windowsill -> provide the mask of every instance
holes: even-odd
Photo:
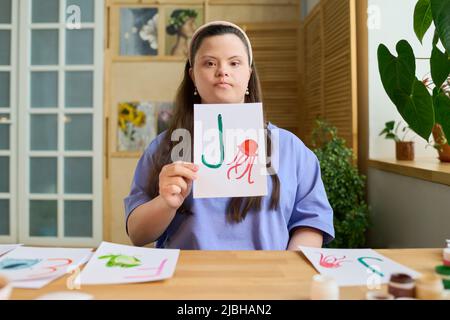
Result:
[[[399,161],[393,158],[382,158],[378,159],[370,159],[368,162],[369,167],[406,176],[450,186],[450,163],[445,163],[441,162],[436,158],[417,158],[413,161]]]

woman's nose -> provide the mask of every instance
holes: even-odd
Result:
[[[222,65],[221,64],[217,70],[217,76],[220,77],[227,76],[228,78],[229,74],[229,71]]]

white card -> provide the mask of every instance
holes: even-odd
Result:
[[[105,284],[116,284],[155,281],[165,279],[172,277],[176,266],[180,250],[176,249],[159,249],[145,248],[102,242],[98,249],[83,270],[79,276],[81,285]]]
[[[299,248],[313,265],[316,270],[321,274],[333,277],[340,286],[360,286],[364,285],[371,286],[375,286],[378,284],[384,284],[389,283],[390,275],[394,273],[405,273],[409,275],[413,278],[417,278],[421,275],[414,270],[400,264],[382,255],[371,249],[338,249],[314,248],[299,246]]]
[[[266,196],[267,192],[266,149],[262,107],[262,103],[247,103],[243,104],[194,104],[194,163],[199,165],[198,177],[193,184],[193,198]]]
[[[0,245],[0,256],[1,256],[23,245],[21,244],[11,244],[9,245]]]
[[[92,249],[60,248],[43,248],[19,247],[0,258],[0,272],[11,280],[13,287],[20,288],[33,288],[37,289],[42,287],[54,280],[72,271],[85,262],[92,253]]]

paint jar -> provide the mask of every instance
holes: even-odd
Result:
[[[310,300],[339,300],[339,287],[336,282],[332,277],[321,275],[314,275],[312,280],[310,292]]]
[[[59,292],[54,292],[46,294],[40,296],[35,300],[93,300],[94,297],[91,295],[86,293],[67,291],[63,291]]]
[[[382,291],[368,291],[366,294],[366,299],[369,300],[394,300],[394,296],[392,294],[386,293]]]
[[[12,287],[11,283],[7,277],[0,274],[0,300],[9,300],[12,291]]]
[[[443,250],[443,262],[445,266],[449,266],[450,268],[450,248],[446,248],[444,249]]]
[[[442,266],[436,266],[435,269],[436,274],[442,279],[443,285],[445,289],[450,289],[450,266],[440,265]]]
[[[388,292],[396,298],[403,297],[411,297],[411,298],[415,296],[415,283],[413,278],[407,274],[403,273],[395,273],[391,275],[390,280],[388,286]]]
[[[418,299],[431,300],[440,300],[442,297],[444,291],[444,287],[442,281],[440,277],[436,275],[425,275],[416,280],[416,296]]]

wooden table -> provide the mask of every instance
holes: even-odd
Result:
[[[300,252],[284,251],[181,251],[174,277],[164,281],[122,285],[82,286],[80,292],[92,294],[95,299],[185,299],[225,300],[232,299],[309,299],[309,291],[311,278],[317,272]],[[390,249],[388,250],[375,250],[380,253],[423,274],[429,274],[434,273],[434,267],[442,262],[442,249]],[[44,294],[57,291],[67,291],[66,282],[68,275],[38,290],[26,289],[13,289],[12,299],[33,299]],[[368,287],[341,287],[341,299],[364,299]],[[382,290],[387,290],[385,284]]]

